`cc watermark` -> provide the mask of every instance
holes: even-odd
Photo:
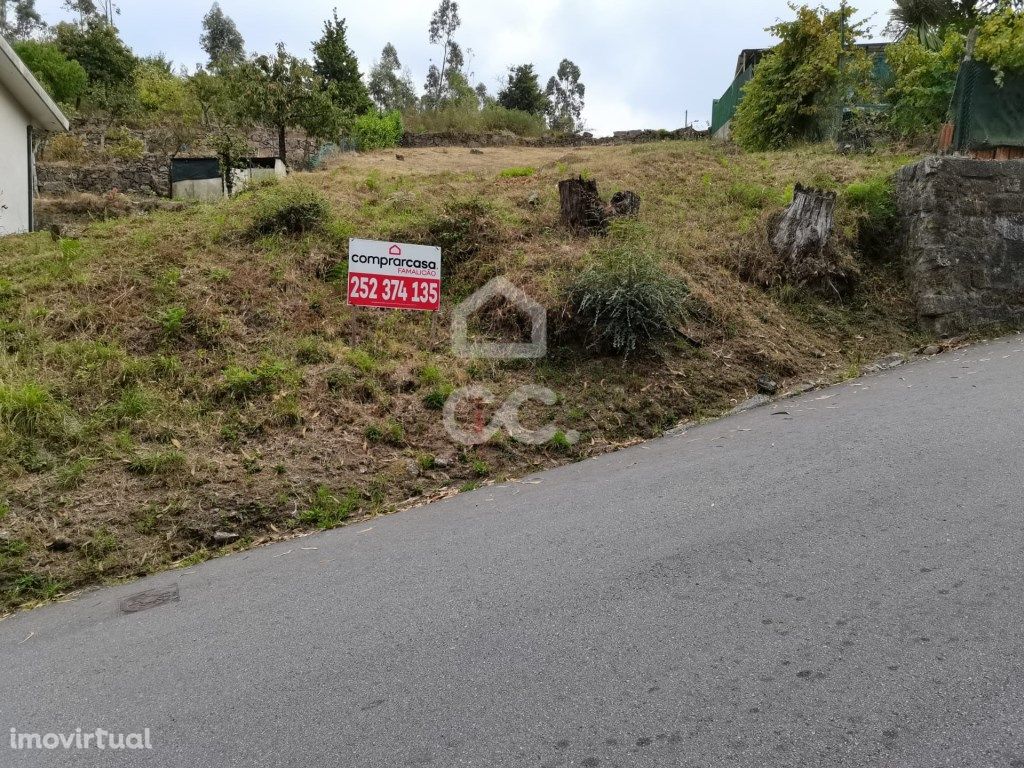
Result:
[[[547,310],[518,287],[502,276],[492,280],[456,308],[452,326],[453,350],[456,356],[465,359],[519,360],[544,358],[547,352]],[[482,386],[465,387],[454,391],[446,401],[443,411],[444,426],[453,440],[467,446],[477,446],[486,443],[504,429],[513,440],[530,445],[545,445],[561,434],[569,445],[575,445],[582,437],[576,430],[563,430],[553,423],[535,430],[522,426],[520,415],[522,408],[531,401],[548,406],[558,404],[558,395],[548,388],[535,385],[526,385],[515,390],[503,403],[487,425],[477,422],[471,430],[459,425],[457,415],[460,405],[471,404],[479,410],[485,405],[492,405],[498,401],[493,392]],[[531,339],[529,343],[478,343],[469,341],[469,317],[496,299],[502,299],[530,319]]]

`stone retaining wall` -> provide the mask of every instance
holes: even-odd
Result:
[[[169,158],[157,155],[148,155],[140,160],[122,161],[109,159],[106,163],[81,165],[67,162],[38,162],[37,167],[37,182],[40,195],[50,197],[62,196],[78,192],[84,192],[103,195],[114,190],[132,196],[170,196]]]
[[[922,323],[930,332],[952,334],[993,323],[1019,323],[1024,321],[1024,161],[990,161],[956,157],[931,157],[901,170],[897,176],[896,191],[908,277]]]

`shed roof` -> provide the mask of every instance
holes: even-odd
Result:
[[[33,126],[47,131],[60,132],[69,130],[71,123],[3,37],[0,37],[0,84],[8,91],[30,116]]]

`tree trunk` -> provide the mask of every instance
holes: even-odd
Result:
[[[820,259],[828,247],[834,226],[836,196],[835,192],[825,192],[796,184],[793,202],[785,211],[776,225],[772,241],[772,246],[783,260],[791,264],[795,264],[807,258]]]
[[[607,226],[607,217],[599,195],[596,181],[581,178],[562,181],[559,184],[559,190],[561,209],[561,220],[573,234],[582,234],[605,233]]]
[[[776,220],[770,233],[770,244],[776,259],[777,273],[787,282],[830,293],[841,294],[851,287],[859,273],[856,263],[844,249],[840,248],[834,236],[836,193],[804,187],[798,184],[795,189],[793,202]]]
[[[287,164],[286,130],[286,126],[281,125],[278,130],[279,150],[279,156],[283,163]]]

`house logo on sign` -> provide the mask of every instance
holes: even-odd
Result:
[[[400,246],[396,245],[392,245],[389,250],[389,255],[394,256],[402,256],[402,250]]]

